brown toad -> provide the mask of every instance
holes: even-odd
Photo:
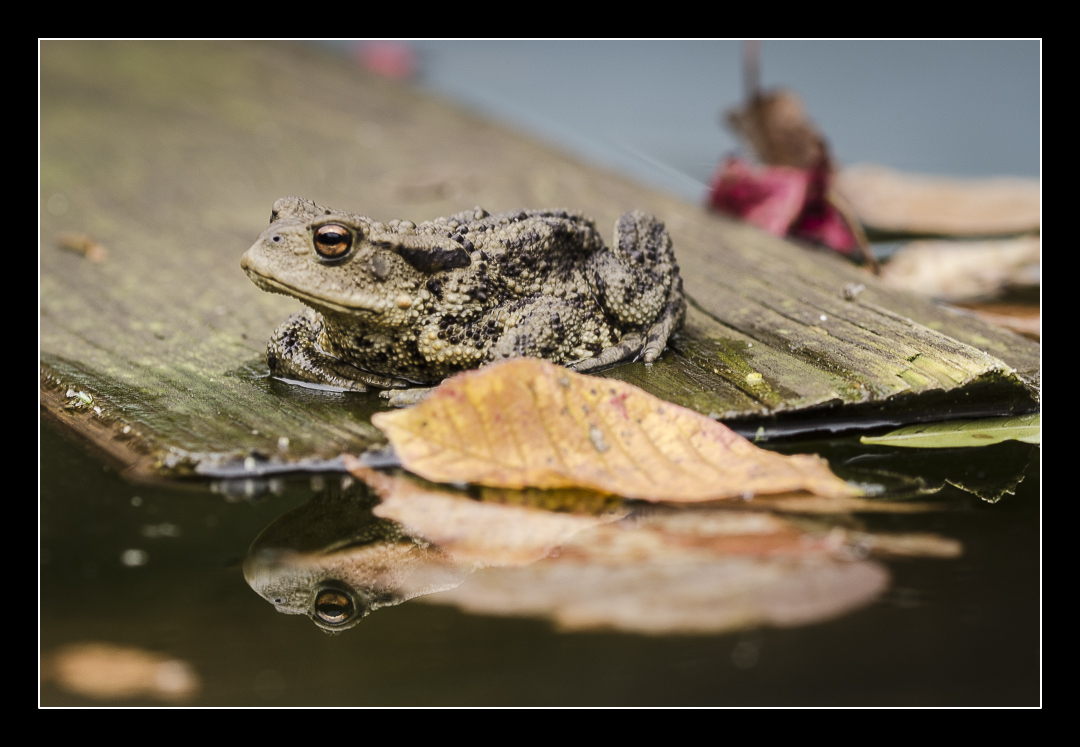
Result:
[[[268,344],[267,359],[273,376],[364,392],[368,386],[391,389],[434,384],[459,371],[515,356],[540,357],[581,372],[631,359],[654,362],[686,314],[682,283],[667,230],[656,218],[634,210],[616,223],[613,249],[605,247],[590,219],[567,210],[527,210],[491,215],[479,208],[416,225],[408,221],[381,222],[356,214],[328,209],[296,196],[276,201],[269,226],[242,258],[241,265],[253,282],[263,290],[295,297],[310,308],[293,315],[277,328]]]

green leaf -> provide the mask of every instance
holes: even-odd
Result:
[[[899,446],[915,448],[948,448],[985,446],[1009,440],[1016,440],[1034,444],[1040,444],[1041,423],[1040,412],[1028,415],[970,420],[958,420],[906,427],[878,437],[861,437],[861,442],[865,444]]]

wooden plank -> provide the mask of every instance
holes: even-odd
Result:
[[[589,212],[606,233],[624,211],[639,207],[668,223],[693,303],[686,327],[654,367],[631,363],[605,373],[712,416],[736,422],[774,416],[859,417],[861,412],[885,413],[902,421],[976,401],[997,411],[1030,409],[1038,383],[1039,345],[1023,338],[884,287],[831,254],[808,251],[593,167],[406,87],[365,76],[346,61],[303,47],[281,44],[174,42],[46,42],[41,45],[41,154],[40,343],[43,411],[104,448],[133,475],[253,473],[299,465],[320,466],[343,451],[358,452],[383,440],[368,420],[384,404],[374,395],[302,390],[268,378],[263,356],[269,333],[299,304],[255,289],[239,268],[239,257],[264,227],[274,199],[291,193],[379,218],[425,220],[479,204],[492,211],[563,205]],[[55,246],[54,237],[63,230],[90,235],[109,252],[101,264]],[[860,284],[866,288],[849,300],[843,289]]]

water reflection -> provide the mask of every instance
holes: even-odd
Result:
[[[453,490],[406,475],[360,469],[357,477],[326,487],[304,505],[278,518],[253,542],[244,564],[244,576],[251,587],[284,614],[305,614],[328,633],[348,629],[376,609],[416,598],[478,614],[543,617],[564,629],[608,629],[653,634],[726,632],[764,625],[795,626],[834,618],[870,603],[887,589],[890,576],[878,557],[957,557],[962,549],[957,541],[931,534],[886,534],[866,532],[854,517],[810,500],[801,506],[796,498],[687,507],[644,505],[586,491]],[[859,510],[919,510],[920,506],[863,501]]]
[[[399,603],[418,594],[434,592],[460,583],[462,574],[437,546],[422,538],[408,535],[398,523],[375,515],[372,511],[379,499],[363,484],[347,478],[345,487],[334,483],[315,494],[307,503],[279,517],[259,535],[249,550],[242,569],[247,583],[283,614],[307,614],[319,627],[332,633],[349,628],[378,607]]]

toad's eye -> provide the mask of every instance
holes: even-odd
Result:
[[[347,621],[353,616],[354,606],[348,596],[340,591],[333,589],[324,589],[317,596],[315,602],[315,613],[323,621],[330,624],[339,624]]]
[[[319,227],[314,234],[314,246],[318,254],[326,259],[338,259],[346,255],[352,247],[353,239],[352,235],[345,227],[335,224],[329,224]]]

